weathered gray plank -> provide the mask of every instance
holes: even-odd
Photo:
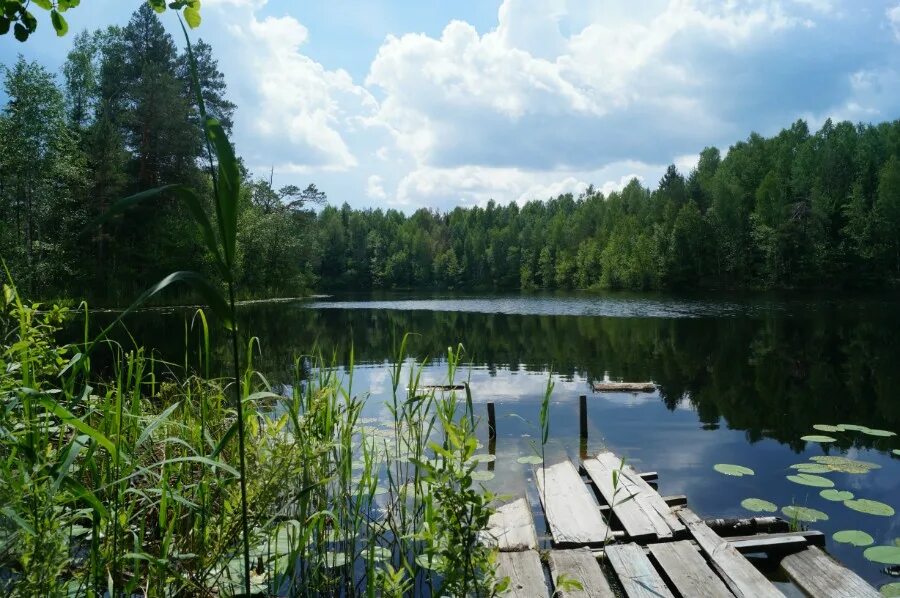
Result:
[[[665,575],[682,596],[702,596],[712,598],[733,598],[734,596],[722,581],[712,570],[694,546],[688,541],[664,543],[649,545],[649,552],[660,566]]]
[[[730,543],[716,534],[696,514],[685,508],[678,511],[678,515],[685,524],[697,543],[709,559],[713,567],[733,593],[740,598],[782,598],[783,594],[758,570]]]
[[[592,459],[585,460],[583,464],[584,468],[605,499],[609,503],[628,534],[634,539],[645,539],[654,537],[658,539],[668,539],[684,531],[685,527],[671,511],[670,507],[648,483],[628,465],[624,466],[618,476],[618,488],[614,490],[612,476],[614,471],[618,471],[622,461],[611,452],[602,452]]]
[[[666,584],[640,546],[634,543],[608,546],[605,551],[606,556],[616,573],[626,593],[629,598],[675,598]]]
[[[509,577],[510,581],[507,592],[503,595],[515,598],[532,598],[549,597],[549,590],[546,584],[542,567],[538,553],[533,550],[519,552],[502,552],[498,554],[498,561],[497,574],[498,578]]]
[[[782,559],[781,566],[799,587],[811,596],[826,598],[874,598],[880,595],[878,591],[867,583],[859,576],[836,561],[817,547],[810,547]]]
[[[581,546],[602,544],[607,537],[608,528],[594,499],[572,463],[568,460],[546,468],[542,467],[536,471],[536,479],[539,497],[542,503],[555,546]]]
[[[487,529],[482,536],[483,542],[491,546],[495,546],[502,552],[513,551],[536,550],[538,546],[538,542],[530,506],[525,498],[520,498],[514,501],[500,506],[490,518]]]
[[[747,536],[740,536],[724,538],[742,553],[763,552],[774,552],[797,551],[804,549],[808,545],[825,546],[825,536],[821,531],[808,531],[788,532]]]
[[[550,551],[548,560],[552,579],[556,590],[555,596],[559,596],[563,598],[614,598],[615,595],[604,575],[595,557],[588,548],[566,550],[556,550]],[[565,590],[557,588],[557,580],[562,573],[568,578],[576,580],[582,585],[583,590]]]

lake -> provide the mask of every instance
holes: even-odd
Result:
[[[240,308],[241,329],[260,338],[261,352],[253,361],[275,387],[291,383],[296,357],[317,349],[346,371],[353,347],[353,392],[370,394],[367,417],[387,417],[383,405],[392,392],[388,365],[396,360],[403,335],[409,331],[409,356],[428,359],[422,383],[446,382],[446,348],[463,343],[467,365],[457,378],[469,380],[477,410],[486,415],[486,403],[495,403],[497,420],[496,463],[487,465],[497,476],[486,484],[508,496],[532,492],[531,466],[516,462],[539,442],[538,411],[549,378],[553,383],[547,462],[580,455],[578,397],[587,394],[589,421],[587,452],[609,447],[640,471],[658,471],[662,495],[687,494],[691,508],[705,516],[751,516],[739,503],[747,497],[763,498],[781,506],[807,506],[825,512],[830,519],[808,525],[829,535],[828,550],[876,586],[895,580],[883,566],[865,560],[862,549],[832,541],[832,532],[848,529],[865,530],[881,545],[900,541],[900,516],[885,517],[861,513],[819,496],[820,488],[793,483],[785,477],[798,472],[789,467],[820,455],[841,455],[881,466],[865,474],[827,473],[838,489],[900,508],[900,458],[890,451],[900,448],[900,439],[852,432],[834,432],[835,443],[803,442],[801,436],[820,433],[813,424],[853,424],[900,432],[900,300],[893,296],[825,298],[817,296],[682,296],[611,294],[512,295],[392,294],[373,296],[344,296],[292,302],[246,304]],[[142,312],[127,319],[135,338],[178,364],[184,362],[185,324],[192,310],[167,309]],[[591,380],[655,381],[657,393],[592,393]],[[738,464],[755,470],[754,476],[732,477],[713,471],[716,463]]]

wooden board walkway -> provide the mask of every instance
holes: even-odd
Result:
[[[812,596],[827,598],[876,598],[881,594],[860,577],[839,563],[817,547],[812,546],[784,558],[781,562],[781,566],[789,576],[803,591]]]
[[[595,457],[583,461],[584,468],[624,528],[629,538],[638,541],[671,539],[684,534],[686,529],[660,495],[632,468],[611,452],[602,452]],[[614,471],[617,478],[617,485],[613,479]]]
[[[709,567],[694,545],[687,541],[679,541],[649,545],[649,552],[670,582],[682,596],[704,596],[710,598],[734,598],[732,594],[724,583]]]
[[[679,596],[708,596],[714,598],[779,598],[784,596],[742,553],[765,553],[770,559],[778,559],[790,579],[806,594],[828,598],[873,597],[880,595],[874,588],[821,550],[826,538],[818,531],[788,532],[786,522],[775,517],[703,520],[686,507],[686,497],[662,497],[647,482],[647,474],[639,474],[611,453],[605,452],[583,461],[583,469],[590,480],[584,480],[570,460],[535,470],[536,486],[550,534],[550,548],[543,563],[538,550],[541,546],[528,498],[521,498],[497,508],[481,540],[498,548],[497,576],[510,578],[506,596],[524,597],[610,598],[624,594],[628,598],[663,598]],[[619,471],[619,492],[615,493],[612,487],[612,470]],[[621,526],[625,530],[609,529],[605,515]],[[582,589],[560,582],[565,579],[578,581]],[[594,500],[594,493],[609,504],[603,506]],[[605,571],[597,559],[607,562]]]
[[[552,466],[538,468],[535,477],[539,496],[543,506],[553,539],[554,545],[559,547],[600,546],[609,538],[609,531],[596,502],[573,465],[569,460]]]
[[[484,533],[483,540],[486,544],[497,546],[501,552],[507,552],[535,550],[539,547],[530,506],[525,498],[521,498],[499,507],[489,519],[488,528]]]
[[[554,550],[549,553],[548,560],[552,581],[558,596],[565,598],[615,598],[615,594],[611,587],[591,550],[586,548],[566,550]],[[561,588],[558,582],[560,575],[564,575],[568,579],[576,581],[582,585],[582,590]]]

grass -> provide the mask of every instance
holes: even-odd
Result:
[[[365,400],[352,392],[352,365],[345,375],[319,355],[297,359],[296,378],[286,396],[273,393],[251,362],[257,343],[252,338],[242,352],[246,364],[239,377],[246,442],[240,446],[233,380],[208,377],[209,340],[205,314],[198,311],[184,332],[200,346],[199,363],[178,366],[160,361],[142,349],[104,343],[112,355],[113,369],[102,375],[92,372],[91,357],[78,347],[57,345],[53,336],[70,313],[66,308],[27,305],[8,284],[2,301],[0,363],[0,594],[23,595],[234,595],[250,593],[308,596],[327,594],[404,596],[414,594],[491,595],[499,580],[493,579],[493,551],[478,543],[477,532],[486,526],[493,498],[471,479],[477,442],[470,392],[436,394],[418,389],[423,364],[407,359],[405,338],[392,371],[391,421],[377,427],[360,420]],[[462,355],[462,347],[448,351],[448,382],[452,384]],[[241,476],[239,464],[243,456],[248,476]],[[250,578],[243,577],[249,559]]]

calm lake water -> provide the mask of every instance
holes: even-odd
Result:
[[[391,391],[388,363],[394,362],[403,334],[410,331],[409,355],[429,359],[424,384],[445,382],[447,346],[464,344],[467,365],[457,378],[469,378],[477,410],[494,401],[497,415],[496,477],[487,484],[505,495],[532,493],[531,466],[516,462],[539,441],[538,410],[548,378],[554,381],[548,462],[579,457],[578,395],[587,395],[589,419],[588,453],[608,447],[641,471],[659,471],[661,494],[687,494],[691,508],[705,516],[751,516],[739,504],[746,497],[764,498],[781,506],[804,505],[826,512],[830,519],[809,525],[828,534],[828,550],[877,586],[895,580],[884,567],[864,560],[863,549],[833,542],[829,535],[843,529],[865,530],[880,544],[900,543],[900,516],[882,517],[860,513],[820,497],[819,489],[789,482],[790,466],[821,454],[842,455],[882,466],[868,474],[830,473],[836,488],[900,508],[900,459],[890,451],[900,448],[898,437],[878,438],[856,433],[836,433],[834,445],[803,442],[801,436],[817,433],[812,425],[850,423],[900,432],[900,300],[895,297],[823,299],[815,296],[768,297],[718,296],[712,299],[610,293],[606,295],[517,295],[513,296],[395,295],[242,305],[241,328],[260,338],[262,351],[254,362],[273,384],[290,384],[295,358],[317,347],[346,370],[352,346],[355,362],[353,390],[370,395],[367,416],[387,416],[383,406]],[[178,364],[184,361],[184,325],[191,311],[169,309],[144,312],[129,318],[128,327],[137,339]],[[656,382],[657,393],[591,393],[590,381],[605,379]],[[755,470],[755,476],[729,477],[712,470],[716,463],[735,463]]]

